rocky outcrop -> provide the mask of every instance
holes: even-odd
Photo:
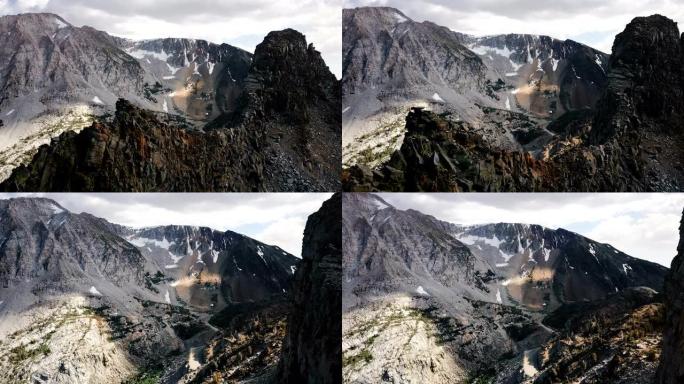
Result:
[[[263,131],[271,147],[266,156],[268,177],[281,185],[280,189],[339,191],[339,175],[341,168],[341,149],[339,145],[341,134],[340,110],[341,106],[339,83],[312,44],[307,44],[304,35],[292,29],[270,32],[255,50],[254,59],[245,86],[239,118],[249,130]]]
[[[665,324],[663,337],[662,352],[657,378],[655,382],[658,384],[670,384],[681,383],[684,378],[684,334],[683,330],[684,326],[684,301],[681,296],[684,291],[684,212],[683,217],[680,223],[680,241],[677,249],[678,253],[672,261],[671,269],[665,284]]]
[[[288,330],[279,367],[277,381],[281,383],[341,383],[341,327],[342,242],[341,234],[342,206],[342,195],[338,193],[324,203],[320,210],[309,217],[304,233],[302,259],[296,274],[292,293],[293,309],[288,318]]]
[[[40,191],[253,191],[265,189],[264,164],[262,134],[239,129],[214,130],[208,133],[186,129],[161,122],[153,113],[139,109],[121,98],[117,104],[117,111],[112,123],[98,122],[78,133],[69,132],[53,140],[51,144],[42,146],[29,165],[16,168],[9,179],[2,183],[1,188],[8,191],[34,190]]]
[[[310,123],[316,114],[320,114],[323,121],[330,123],[339,122],[340,95],[338,82],[312,44],[307,43],[304,35],[292,29],[270,32],[263,41],[255,50],[252,67],[246,80],[247,84],[246,89],[247,102],[250,108],[245,111],[247,118],[260,119],[267,119],[279,114],[289,123],[296,126]]]
[[[545,319],[544,323],[559,330],[558,334],[533,354],[530,360],[535,369],[534,382],[540,384],[577,381],[595,383],[609,382],[631,384],[652,383],[656,371],[663,326],[663,314],[666,308],[660,301],[655,291],[642,287],[629,289],[611,295],[604,300],[573,303],[560,308]],[[498,376],[496,383],[509,382]]]
[[[608,89],[597,106],[597,112],[589,138],[589,143],[622,149],[626,155],[623,160],[628,170],[641,180],[647,189],[657,191],[672,191],[681,189],[684,183],[684,100],[684,42],[674,21],[659,15],[635,18],[615,39],[609,71]]]
[[[402,146],[388,162],[374,170],[361,166],[351,168],[343,173],[344,190],[433,191],[677,191],[682,184],[683,166],[681,117],[684,110],[681,105],[681,43],[674,23],[660,16],[635,19],[616,40],[608,71],[608,89],[597,104],[597,111],[593,119],[583,114],[571,113],[553,128],[562,133],[543,148],[539,155],[502,149],[491,145],[472,125],[449,116],[414,108],[406,118],[406,132]],[[672,103],[658,103],[663,97],[677,99]]]

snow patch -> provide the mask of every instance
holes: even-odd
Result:
[[[98,96],[94,96],[92,100],[92,102],[97,103],[95,104],[100,104],[100,105],[104,104]]]
[[[530,351],[529,350],[524,352],[523,363],[523,368],[524,374],[528,377],[534,377],[538,372],[538,371],[530,362],[529,355]]]
[[[424,289],[422,286],[418,286],[416,289],[416,293],[421,294],[419,295],[429,296],[429,295]]]
[[[170,56],[163,51],[162,52],[158,52],[139,49],[130,49],[126,52],[131,56],[141,60],[149,57],[157,59],[166,62]]]
[[[293,274],[294,275],[296,271],[297,267],[295,265],[291,265],[290,267],[292,275]]]
[[[596,252],[593,246],[593,244],[589,244],[589,251],[598,263],[599,263],[599,261],[596,255]]]
[[[497,303],[502,304],[502,300],[500,290],[501,289],[497,288],[497,292],[496,297]]]
[[[128,237],[128,242],[140,248],[150,245],[150,244],[168,251],[171,243],[165,238],[161,241],[154,239],[142,237]]]
[[[518,73],[516,72],[509,72],[504,75],[507,77],[512,77],[518,75]]]
[[[626,264],[622,264],[623,270],[625,274],[628,274],[628,271],[632,271],[632,267],[628,264],[624,263]]]
[[[53,215],[58,214],[64,212],[64,210],[56,205],[52,204],[50,206],[51,211],[52,209]]]
[[[495,264],[497,268],[498,267],[505,267],[509,265],[509,263],[507,262],[505,263],[497,263]]]
[[[501,256],[505,261],[507,264],[511,258],[515,256],[514,254],[510,254],[505,252],[500,249],[499,248],[499,252]]]
[[[169,265],[165,265],[165,269],[174,269],[178,268],[178,265],[176,264],[167,264]]]
[[[502,48],[483,46],[474,45],[470,45],[470,50],[479,55],[482,56],[494,54],[508,58],[514,53],[506,47]]]
[[[99,296],[103,296],[102,295],[94,286],[91,286],[89,290],[89,293],[93,295]]]
[[[557,65],[558,67],[559,60],[553,58],[551,59],[552,61],[552,66],[554,73],[557,69]]]
[[[457,239],[463,243],[467,245],[473,245],[477,242],[481,242],[485,244],[489,245],[493,247],[498,247],[503,241],[499,239],[495,234],[493,238],[489,238],[471,235],[460,235],[462,236],[456,235]]]
[[[163,76],[163,79],[166,80],[170,80],[175,79],[175,76],[173,75],[169,75],[171,76]]]
[[[165,299],[166,303],[171,304],[170,295],[168,290],[166,290],[165,295]]]
[[[193,347],[190,351],[188,358],[188,368],[193,371],[198,369],[201,367],[201,363],[196,359],[195,354],[195,350]]]
[[[257,246],[257,254],[262,260],[266,266],[268,264],[265,259],[264,256],[264,254],[262,246],[258,245]]]
[[[347,107],[343,109],[342,113],[346,113],[347,112],[352,108],[349,107]]]
[[[164,112],[168,113],[169,112],[168,105],[166,99],[165,99],[163,103],[162,109],[163,107]]]
[[[549,260],[551,250],[544,248],[542,248],[542,254],[543,252],[545,262],[548,262]]]
[[[54,20],[57,25],[57,27],[58,29],[67,27],[68,25],[61,20],[57,18],[54,19]]]
[[[373,199],[371,200],[372,204],[377,208],[375,209],[381,210],[386,208],[390,208],[390,206],[377,199]]]
[[[442,99],[438,93],[434,93],[432,97],[432,100],[436,102],[444,103],[445,101],[446,100]]]
[[[511,98],[507,97],[505,105],[507,110],[511,110],[510,99]]]
[[[6,115],[7,116],[8,116],[12,115],[15,111],[15,109],[13,109],[9,111]]]
[[[209,75],[212,75],[215,65],[215,63],[209,62],[207,62],[207,64]]]
[[[401,15],[397,13],[392,14],[397,22],[398,23],[402,23],[408,21],[408,19]]]

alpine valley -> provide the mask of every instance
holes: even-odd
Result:
[[[597,242],[573,232],[536,225],[505,223],[465,226],[444,222],[415,210],[399,210],[374,194],[354,193],[343,195],[343,382],[348,383],[485,383],[489,384],[548,383],[654,383],[658,374],[660,382],[674,383],[682,380],[681,365],[681,262],[682,242],[672,272],[657,264],[632,257],[608,244]]]
[[[311,383],[340,383],[341,361],[339,348],[341,323],[341,196],[335,195],[309,217],[304,234],[302,258],[234,232],[175,225],[135,229],[114,224],[86,213],[74,214],[52,200],[43,198],[14,198],[0,201],[0,382],[7,383]],[[305,332],[315,338],[300,337]]]
[[[674,21],[659,15],[634,18],[616,38],[610,55],[571,40],[560,40],[547,36],[512,34],[479,37],[460,33],[427,21],[417,23],[395,8],[366,7],[343,10],[343,189],[353,191],[680,191],[684,186],[684,41]]]
[[[116,37],[87,26],[77,27],[55,14],[32,13],[0,17],[0,177],[2,190],[63,191],[328,191],[338,190],[341,159],[340,138],[340,83],[329,70],[320,55],[301,33],[291,29],[270,32],[252,54],[227,44],[216,44],[202,40],[171,38],[137,41]]]

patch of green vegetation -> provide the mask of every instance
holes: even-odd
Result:
[[[133,377],[123,382],[123,384],[157,384],[161,382],[161,378],[163,371],[163,367],[155,367],[147,369]]]
[[[373,360],[373,356],[369,350],[364,348],[357,354],[350,356],[345,356],[343,359],[343,366],[354,366],[362,362],[367,364]]]
[[[10,354],[9,359],[11,363],[15,364],[20,363],[26,360],[32,359],[38,356],[46,356],[50,354],[50,350],[46,342],[40,344],[37,348],[29,349],[23,344],[10,350]]]
[[[469,384],[489,384],[494,383],[495,375],[493,372],[486,372],[484,373],[479,373],[472,377],[468,379],[467,379],[466,383]]]

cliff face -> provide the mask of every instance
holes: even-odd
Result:
[[[678,253],[671,265],[671,269],[665,283],[665,302],[666,320],[660,364],[657,375],[656,383],[661,384],[675,384],[684,381],[684,336],[684,301],[683,297],[684,287],[684,213],[680,226],[680,241],[677,249]]]
[[[616,37],[609,72],[608,88],[597,106],[597,112],[589,138],[591,144],[618,147],[634,153],[623,161],[631,172],[641,179],[646,188],[652,190],[679,190],[684,184],[684,87],[684,41],[680,36],[676,23],[665,16],[637,17]]]
[[[296,273],[293,291],[293,309],[288,318],[288,330],[279,367],[278,383],[341,383],[342,359],[340,346],[342,329],[341,320],[342,296],[341,298],[342,256],[341,222],[342,197],[339,193],[324,203],[320,210],[309,217],[304,234],[302,260]]]
[[[339,84],[324,62],[320,54],[312,45],[307,43],[304,35],[292,29],[270,32],[255,50],[252,66],[246,81],[238,118],[249,131],[264,132],[269,146],[266,158],[268,172],[266,176],[288,190],[311,190],[330,191],[339,189],[339,174],[341,170],[341,149],[339,145],[341,138],[341,98]]]

